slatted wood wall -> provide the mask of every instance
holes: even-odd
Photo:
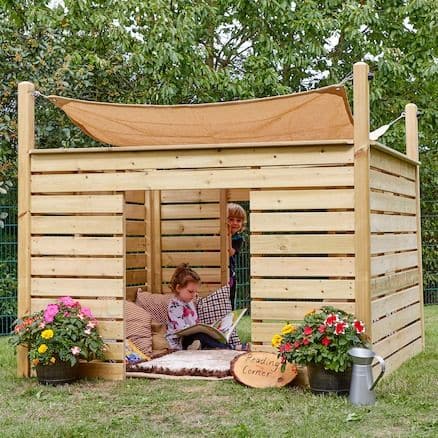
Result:
[[[98,362],[82,364],[83,375],[98,376],[104,374],[113,379],[122,379],[124,375],[124,327],[123,319],[125,276],[124,204],[122,194],[101,194],[95,193],[54,195],[47,193],[34,193],[31,197],[31,311],[38,311],[61,296],[71,296],[80,300],[81,304],[90,308],[99,321],[99,331],[106,341],[108,348],[105,358],[115,362],[111,363]]]
[[[421,282],[419,266],[420,255],[417,247],[418,228],[416,166],[409,162],[390,155],[381,150],[372,148],[370,158],[371,260],[371,293],[372,337],[375,351],[385,358],[389,371],[393,371],[406,360],[421,351],[423,343]]]

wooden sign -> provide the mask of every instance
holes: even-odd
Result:
[[[231,373],[235,380],[247,386],[255,388],[282,387],[291,382],[297,376],[297,367],[287,362],[284,372],[281,371],[281,363],[276,354],[264,352],[250,352],[236,357],[231,363]]]

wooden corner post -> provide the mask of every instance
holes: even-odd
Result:
[[[422,249],[421,226],[420,188],[420,172],[419,165],[417,165],[415,177],[416,179],[416,220],[417,228],[416,232],[417,236],[418,265],[419,275],[419,299],[421,306],[422,343],[424,350],[425,346],[424,319],[423,275],[422,262]],[[414,103],[406,104],[405,111],[406,137],[406,155],[410,158],[416,161],[419,161],[418,135],[418,128],[417,107]]]
[[[34,148],[35,140],[35,134],[34,97],[35,85],[29,82],[20,82],[18,86],[18,259],[17,263],[18,269],[18,318],[30,312],[31,296],[30,285],[31,268],[30,247],[31,224],[30,209],[30,150]],[[17,375],[20,377],[28,377],[30,371],[27,348],[20,346],[17,350]]]
[[[355,315],[365,322],[368,335],[372,338],[371,300],[370,285],[371,270],[370,247],[370,193],[369,183],[370,149],[369,132],[370,128],[369,91],[368,75],[369,69],[367,64],[363,62],[354,63],[353,74],[353,85],[354,139],[354,154],[355,226]]]

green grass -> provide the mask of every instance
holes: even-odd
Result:
[[[39,436],[62,437],[179,437],[183,436],[246,437],[434,437],[438,435],[437,403],[438,393],[438,306],[426,307],[426,351],[411,360],[379,384],[376,390],[378,401],[375,406],[362,408],[351,406],[346,398],[333,396],[316,396],[294,387],[278,389],[254,390],[230,381],[223,382],[175,381],[132,379],[122,382],[89,381],[62,387],[43,387],[33,379],[16,379],[15,374],[15,356],[6,339],[0,339],[0,437],[34,437]],[[242,329],[248,333],[248,320],[242,323]]]

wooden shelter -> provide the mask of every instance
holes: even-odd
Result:
[[[26,81],[19,84],[19,268],[18,316],[40,309],[58,296],[71,295],[90,307],[100,321],[100,332],[109,345],[106,362],[82,363],[84,375],[124,379],[124,299],[133,299],[138,285],[154,293],[164,293],[173,268],[181,262],[190,262],[202,276],[204,294],[227,281],[226,203],[230,200],[250,201],[251,294],[252,342],[256,350],[271,350],[271,336],[288,320],[299,320],[308,311],[328,303],[354,313],[366,323],[376,351],[386,359],[391,370],[422,350],[424,342],[423,322],[418,153],[416,105],[406,105],[406,155],[369,140],[369,102],[368,65],[358,62],[354,67],[354,124],[342,86],[292,96],[296,111],[288,111],[288,100],[262,99],[261,105],[274,116],[260,120],[260,105],[254,101],[243,101],[231,106],[199,105],[182,106],[176,113],[162,112],[162,107],[149,107],[147,119],[155,122],[144,129],[154,140],[142,146],[142,126],[142,116],[133,113],[114,128],[112,133],[125,134],[116,147],[76,149],[36,149],[34,143],[34,86]],[[88,134],[99,139],[101,125],[115,114],[124,115],[124,106],[104,109],[104,116],[83,102],[52,98]],[[18,356],[18,375],[29,376],[29,364],[23,347]],[[198,131],[193,134],[183,128],[195,119]],[[157,114],[163,114],[167,121],[164,131],[154,129],[162,123]],[[185,141],[175,140],[174,120]],[[246,109],[251,113],[251,121],[242,119]],[[240,137],[239,126],[245,126],[245,137]]]

